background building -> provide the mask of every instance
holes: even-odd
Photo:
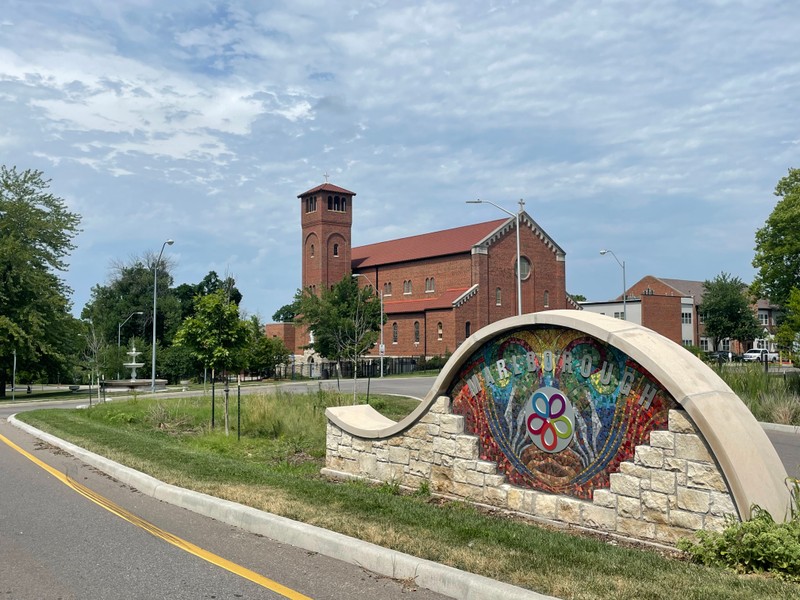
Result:
[[[702,302],[704,293],[704,283],[699,281],[659,278],[648,274],[625,291],[625,310],[629,321],[647,327],[684,346],[697,346],[705,351],[724,350],[739,354],[751,347],[775,350],[774,335],[777,307],[765,300],[759,300],[753,307],[763,328],[762,337],[756,339],[747,347],[729,339],[717,340],[706,335],[703,324]],[[583,310],[622,318],[623,304],[621,296],[611,301],[603,302],[581,302]]]
[[[302,286],[316,293],[330,287],[350,273],[361,274],[360,285],[373,285],[382,296],[387,320],[384,326],[383,337],[387,356],[435,356],[454,351],[470,334],[497,320],[517,314],[516,237],[516,216],[357,247],[351,246],[355,193],[326,182],[300,195],[302,242]],[[565,251],[524,211],[519,214],[520,237],[522,309],[524,313],[550,309],[579,308],[567,295],[565,284]],[[298,327],[294,332],[294,341],[285,324],[269,324],[266,334],[281,338],[300,356],[309,341],[309,334]]]

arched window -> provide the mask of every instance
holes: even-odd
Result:
[[[501,306],[502,304],[502,292],[500,287],[497,287],[495,291],[495,300],[496,306]]]
[[[420,339],[420,325],[418,321],[414,321],[414,343],[419,343]]]
[[[398,324],[399,323],[395,322],[392,325],[392,343],[396,344],[398,341]]]
[[[433,292],[435,291],[435,278],[433,277],[429,277],[431,278],[426,278],[425,283],[425,289],[426,293]]]
[[[315,255],[315,249],[314,244],[311,244],[310,247],[310,256],[312,259]]]
[[[411,294],[412,292],[412,284],[411,280],[405,280],[404,283],[404,294]]]
[[[471,324],[468,320],[465,324],[465,337],[468,338],[471,334]]]
[[[346,198],[344,197],[342,197],[341,202],[341,210],[344,212],[346,212]]]
[[[333,247],[333,256],[339,256],[339,244],[334,244]]]
[[[545,308],[549,307],[549,291],[545,290],[544,293],[544,306]]]
[[[335,211],[339,211],[340,209],[340,198],[339,196],[335,196],[334,199],[334,209]]]
[[[385,282],[383,285],[383,295],[386,296],[390,296],[392,295],[392,291],[391,282]]]
[[[438,322],[437,324],[437,328],[438,340],[442,341],[443,337],[443,326],[442,322]]]
[[[328,198],[328,210],[333,210],[333,197],[329,195]]]

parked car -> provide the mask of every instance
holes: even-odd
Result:
[[[711,362],[738,362],[742,360],[742,356],[728,351],[714,351],[706,353],[706,359]]]
[[[779,357],[778,353],[769,351],[766,349],[751,349],[743,354],[742,359],[748,362],[753,362],[757,361],[762,362],[766,361],[771,362],[776,362]]]

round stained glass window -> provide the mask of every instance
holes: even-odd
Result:
[[[525,256],[520,257],[521,271],[520,273],[521,279],[525,280],[529,278],[531,271],[531,263]],[[517,270],[515,266],[514,272],[516,277]]]

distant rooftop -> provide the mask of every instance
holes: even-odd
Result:
[[[299,198],[305,197],[305,196],[320,192],[328,192],[341,194],[345,194],[355,196],[356,193],[326,182],[311,189],[297,196]]]

